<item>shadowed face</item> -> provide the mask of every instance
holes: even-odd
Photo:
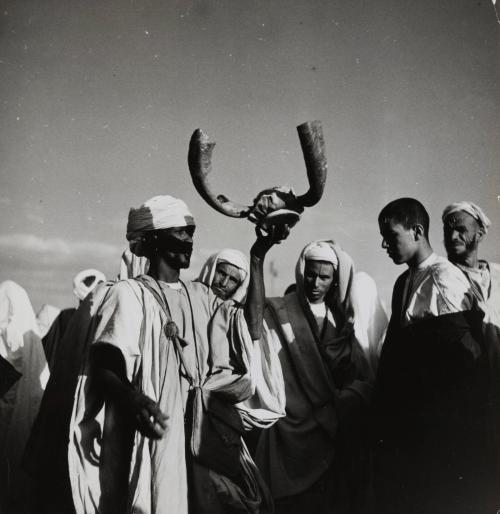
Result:
[[[242,281],[239,268],[234,265],[227,262],[218,262],[214,275],[211,286],[212,291],[220,298],[224,300],[231,298],[241,284]]]
[[[412,259],[418,250],[418,244],[415,236],[415,232],[413,228],[407,229],[401,224],[396,222],[393,220],[387,220],[379,225],[380,231],[382,238],[382,248],[386,250],[388,255],[396,265],[406,263]]]
[[[304,288],[305,294],[310,303],[319,303],[323,302],[326,295],[334,281],[334,268],[331,262],[311,260],[305,260],[304,279]]]
[[[159,253],[172,268],[177,269],[189,268],[193,245],[193,236],[195,228],[192,224],[187,226],[177,227],[159,230],[156,235],[156,245]]]
[[[463,211],[459,211],[449,215],[445,220],[443,228],[444,234],[444,243],[448,257],[452,262],[464,263],[467,258],[472,254],[477,251],[478,245],[482,238],[483,233],[481,228],[475,219],[469,214]]]

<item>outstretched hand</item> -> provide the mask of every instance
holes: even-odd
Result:
[[[147,396],[137,391],[132,391],[129,396],[128,401],[128,409],[135,423],[137,430],[143,435],[151,439],[159,439],[163,437],[167,427],[168,416],[161,411],[159,405]]]

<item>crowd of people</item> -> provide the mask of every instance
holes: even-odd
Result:
[[[79,301],[78,309],[43,308],[36,318],[25,290],[10,280],[0,286],[0,514],[271,514],[364,514],[488,514],[500,509],[500,265],[479,259],[479,247],[491,224],[481,208],[467,200],[446,206],[441,217],[447,258],[435,254],[429,240],[429,214],[415,198],[400,198],[383,207],[378,217],[382,246],[394,263],[408,266],[395,282],[389,322],[372,277],[356,270],[353,260],[336,240],[307,241],[296,262],[294,283],[282,297],[266,298],[263,268],[268,251],[288,237],[291,227],[285,224],[258,225],[270,212],[255,204],[256,237],[248,255],[228,247],[209,257],[195,281],[182,280],[179,273],[190,266],[195,229],[195,220],[185,202],[167,195],[154,197],[130,211],[126,231],[129,248],[122,257],[118,279],[109,281],[95,268],[77,274],[73,290]]]

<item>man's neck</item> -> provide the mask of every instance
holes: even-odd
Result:
[[[433,252],[432,248],[429,244],[425,244],[420,247],[416,252],[412,258],[406,264],[411,268],[416,268],[420,264],[426,260]]]
[[[168,283],[175,283],[179,281],[180,270],[173,268],[166,263],[164,259],[159,258],[150,262],[150,268],[147,274],[158,280]]]
[[[469,253],[462,257],[462,256],[457,258],[449,257],[449,260],[454,264],[460,265],[466,267],[476,269],[479,267],[479,261],[477,251],[474,251]]]

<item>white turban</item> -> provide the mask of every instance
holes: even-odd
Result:
[[[490,218],[488,218],[480,207],[473,203],[468,201],[462,201],[460,202],[452,203],[445,208],[442,215],[442,221],[444,222],[447,217],[452,214],[457,212],[462,211],[472,216],[478,223],[483,229],[485,234],[486,234],[491,224]]]
[[[94,290],[97,285],[101,282],[105,282],[106,278],[103,273],[95,269],[87,269],[78,273],[75,277],[73,281],[73,292],[79,300],[84,300],[89,293]],[[95,277],[91,284],[87,286],[84,282],[85,278],[86,279],[90,277]]]
[[[338,267],[338,258],[336,254],[331,245],[323,241],[320,241],[310,244],[306,251],[304,255],[305,260],[321,261],[325,261],[331,263],[336,270]]]
[[[129,242],[130,248],[133,253],[140,256],[142,253],[140,248],[141,244],[141,240],[145,233],[156,230],[193,225],[195,225],[193,217],[187,206],[182,200],[166,195],[152,197],[138,208],[131,208],[129,212],[126,237]]]

